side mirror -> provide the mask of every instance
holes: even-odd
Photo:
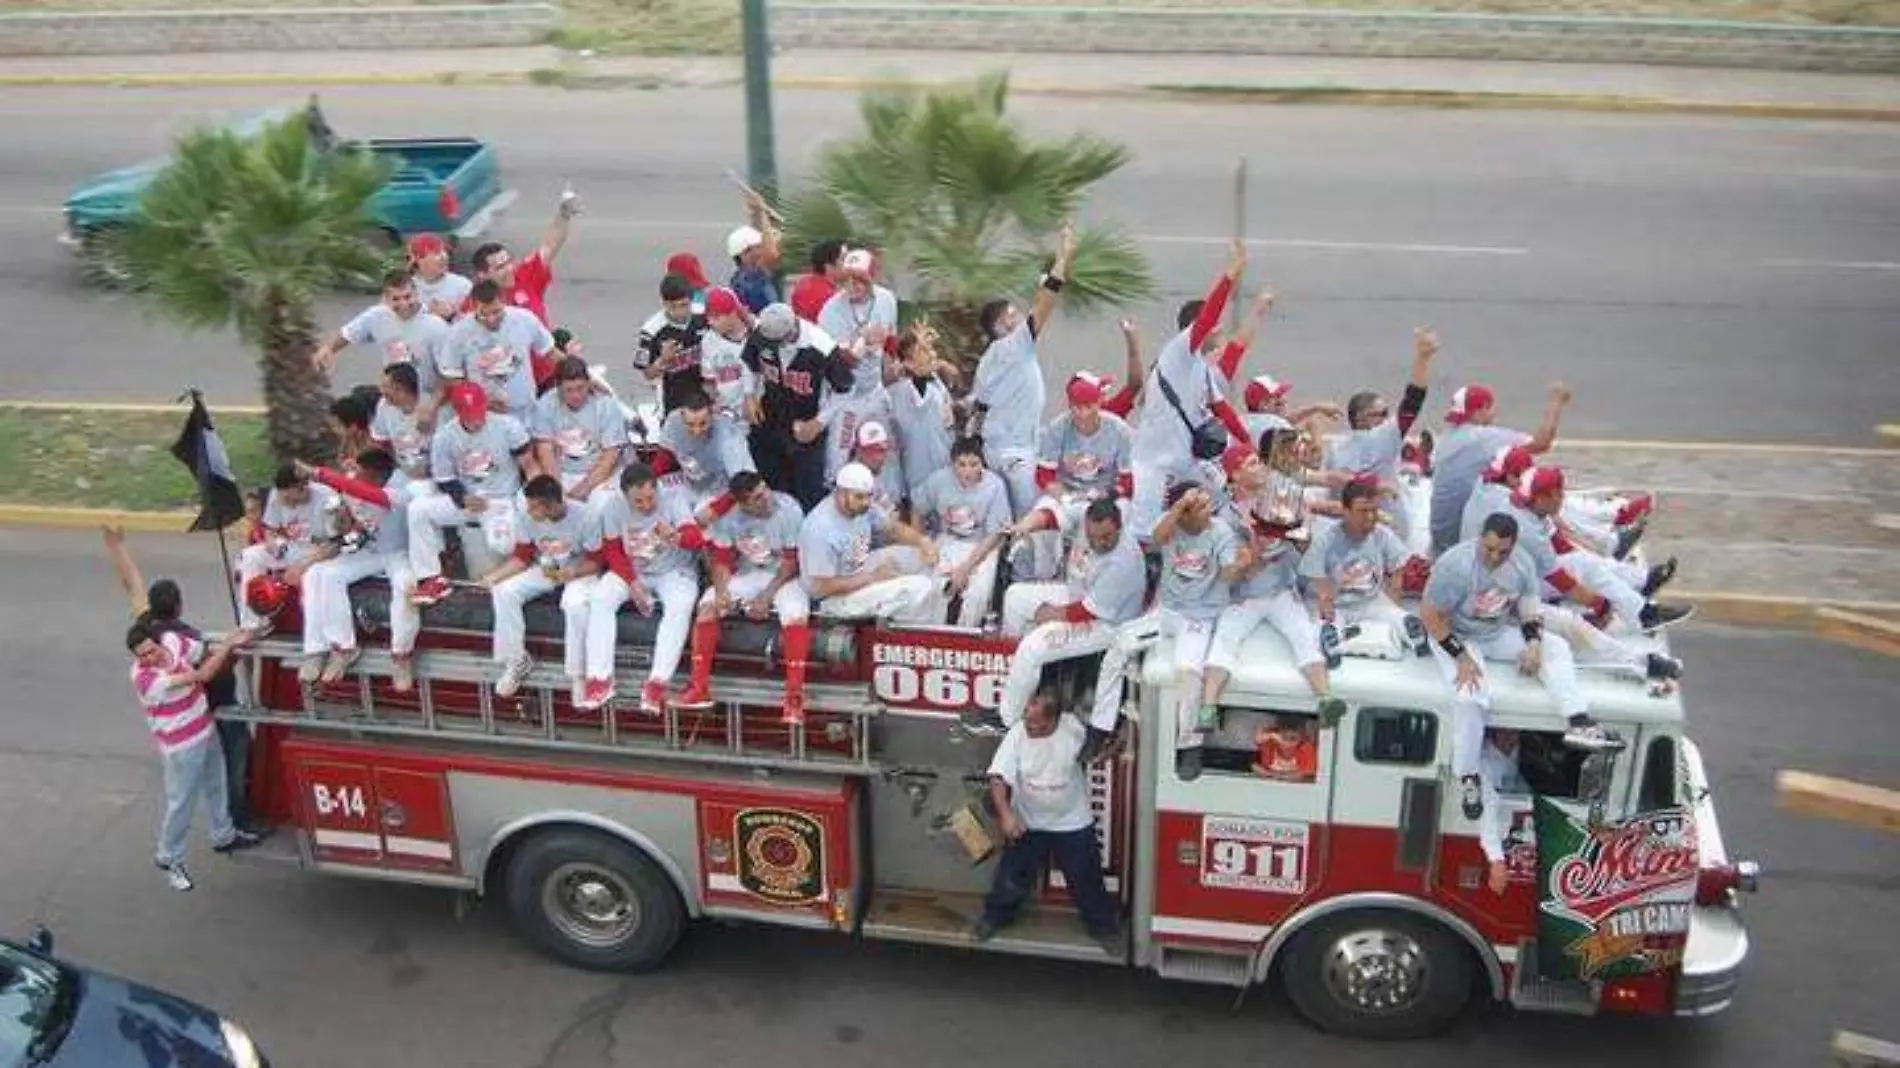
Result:
[[[50,956],[53,952],[55,941],[52,932],[43,925],[35,927],[26,944],[27,948],[34,953],[43,956]]]

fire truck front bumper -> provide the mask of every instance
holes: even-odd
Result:
[[[1688,938],[1677,988],[1675,1012],[1679,1016],[1707,1016],[1726,1010],[1734,998],[1742,968],[1749,951],[1749,939],[1738,910],[1733,905],[1697,906],[1692,912]]]

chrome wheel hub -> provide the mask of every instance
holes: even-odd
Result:
[[[1422,946],[1412,937],[1400,931],[1374,928],[1350,932],[1340,937],[1328,948],[1324,965],[1324,980],[1330,993],[1338,1000],[1364,1013],[1393,1014],[1407,1010],[1425,991],[1430,966]]]
[[[567,863],[554,870],[543,883],[542,900],[544,913],[565,937],[588,946],[610,947],[621,943],[638,928],[641,918],[637,897],[631,885],[615,872],[588,863]]]

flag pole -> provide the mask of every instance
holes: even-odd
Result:
[[[215,528],[218,544],[222,575],[227,591],[227,598],[235,627],[241,628],[242,620],[232,562],[228,549],[224,525],[218,523]],[[208,461],[200,464],[199,495],[201,503],[209,499],[210,466]],[[196,387],[188,387],[187,394],[195,408],[204,408],[204,402],[201,390]],[[204,438],[201,434],[198,445],[201,450],[205,448]],[[207,422],[209,417],[208,408],[205,408]]]

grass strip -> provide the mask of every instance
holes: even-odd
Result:
[[[169,453],[184,423],[186,412],[122,412],[69,408],[23,409],[0,405],[0,503],[60,507],[115,508],[142,511],[186,510],[196,505],[196,488],[188,470]],[[265,484],[274,468],[262,416],[223,414],[213,416],[240,485],[246,489]]]

